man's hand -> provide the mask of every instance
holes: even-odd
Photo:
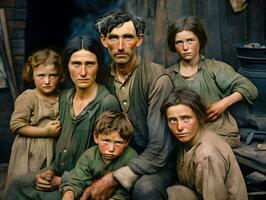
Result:
[[[87,200],[90,196],[92,200],[102,200],[109,199],[116,188],[116,187],[118,184],[117,180],[114,178],[111,172],[110,172],[106,174],[106,175],[94,182],[88,187],[84,190],[83,194],[80,199],[81,200]]]
[[[36,189],[39,190],[45,191],[49,190],[53,188],[59,187],[59,186],[61,183],[61,177],[55,176],[53,171],[51,170],[46,170],[36,175],[35,179]]]

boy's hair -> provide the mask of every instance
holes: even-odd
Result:
[[[96,26],[98,29],[98,31],[106,37],[108,33],[109,33],[116,27],[123,25],[125,22],[132,21],[135,29],[136,31],[136,35],[143,34],[144,34],[145,26],[145,22],[143,18],[141,17],[135,16],[131,14],[124,12],[120,10],[116,10],[108,14],[97,20]]]
[[[175,52],[176,52],[175,45],[175,38],[177,33],[184,31],[190,31],[194,33],[198,38],[200,43],[200,50],[201,50],[206,46],[207,42],[207,35],[203,25],[201,21],[198,17],[194,16],[187,16],[178,19],[168,27],[168,33],[167,40],[170,51]]]
[[[121,138],[125,139],[123,140],[129,141],[131,138],[133,134],[133,127],[132,123],[127,114],[123,112],[111,111],[106,111],[105,113],[104,111],[96,121],[96,125],[95,130],[94,129],[95,134],[108,134],[112,131],[117,131]]]
[[[28,58],[23,68],[23,78],[25,81],[32,82],[33,80],[33,73],[34,69],[41,65],[48,65],[53,64],[58,71],[59,79],[59,83],[63,83],[65,80],[65,75],[62,58],[60,54],[57,52],[51,49],[42,49],[37,51],[30,56]]]

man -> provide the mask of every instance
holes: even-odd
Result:
[[[161,106],[173,87],[172,82],[162,66],[149,61],[142,57],[137,55],[136,48],[140,47],[142,43],[144,35],[145,24],[142,18],[134,16],[130,14],[119,11],[115,12],[103,17],[97,21],[97,26],[100,33],[100,38],[102,43],[108,50],[113,62],[108,70],[107,76],[105,80],[107,87],[112,94],[116,95],[124,112],[127,112],[132,119],[134,125],[135,131],[133,135],[133,148],[140,154],[137,158],[130,161],[128,165],[117,170],[103,177],[87,188],[82,195],[85,200],[89,195],[93,199],[102,199],[109,198],[110,194],[114,189],[118,182],[129,191],[133,186],[132,199],[166,199],[167,195],[164,189],[173,182],[174,176],[172,172],[171,165],[169,161],[173,160],[169,158],[174,145],[170,133],[168,133],[166,122],[160,110]]]

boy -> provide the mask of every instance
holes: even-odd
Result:
[[[90,148],[82,154],[74,169],[70,170],[68,181],[62,185],[63,200],[71,200],[79,198],[83,191],[85,187],[91,184],[94,180],[99,178],[108,172],[113,171],[123,166],[127,165],[129,161],[133,158],[137,156],[137,153],[130,147],[128,145],[133,133],[133,126],[126,113],[121,112],[107,111],[102,114],[97,120],[95,130],[93,134],[94,140],[97,145]],[[129,194],[124,188],[120,187],[113,194],[111,199],[129,199]]]

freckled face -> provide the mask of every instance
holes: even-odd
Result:
[[[166,113],[168,124],[168,126],[173,135],[181,142],[185,143],[189,143],[193,145],[196,141],[194,140],[196,139],[199,132],[200,127],[199,122],[195,114],[192,110],[192,109],[187,106],[180,104],[172,106],[171,106],[167,109]]]
[[[36,88],[41,94],[45,95],[49,95],[55,91],[59,82],[59,76],[58,71],[55,66],[54,64],[49,64],[47,65],[40,65],[36,68],[33,71],[33,78]]]
[[[176,50],[180,57],[182,59],[186,61],[191,61],[198,58],[200,51],[200,43],[198,38],[192,31],[188,31],[184,30],[184,31],[179,32],[176,34],[175,41],[175,46]]]
[[[70,58],[68,66],[70,74],[70,76],[77,89],[86,89],[90,87],[95,84],[96,84],[96,79],[98,68],[98,63],[97,58],[95,54],[87,50],[82,49],[72,54]]]
[[[120,137],[120,136],[117,131],[112,131],[111,133],[105,134],[95,134],[94,132],[94,137],[95,143],[97,143],[101,154],[103,159],[105,163],[109,163],[114,159],[121,155],[128,144],[128,141],[127,141]]]

